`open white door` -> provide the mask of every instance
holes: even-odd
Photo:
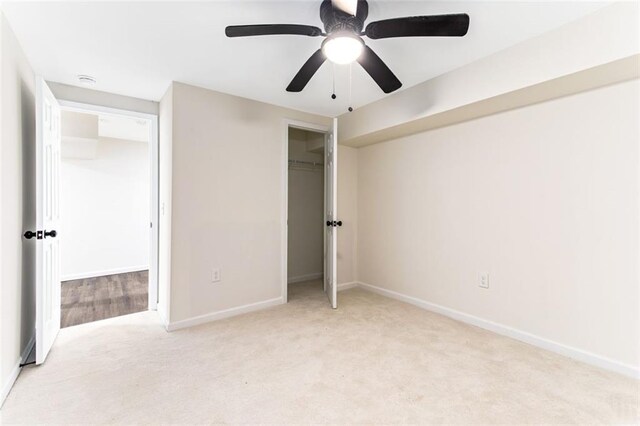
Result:
[[[42,364],[50,350],[60,329],[61,307],[60,255],[59,233],[60,211],[59,188],[61,133],[61,116],[59,104],[42,78],[38,78],[36,82],[36,225],[36,255],[36,364]]]
[[[325,262],[324,287],[332,307],[337,309],[337,229],[341,224],[337,218],[337,118],[334,118],[331,131],[327,134],[325,150],[325,222],[326,226],[325,251]]]

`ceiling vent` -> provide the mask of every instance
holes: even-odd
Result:
[[[86,85],[93,85],[96,83],[96,79],[94,77],[87,75],[78,75],[77,77],[80,83]]]

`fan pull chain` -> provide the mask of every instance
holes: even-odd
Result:
[[[335,88],[335,65],[336,64],[332,63],[332,92],[331,99],[336,99]]]
[[[349,66],[349,104],[348,111],[351,112],[353,111],[352,104],[352,63],[350,63]]]

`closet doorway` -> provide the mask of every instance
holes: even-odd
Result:
[[[324,301],[325,249],[325,156],[326,133],[290,127],[288,127],[288,198],[287,215],[288,219],[287,236],[287,293],[289,301],[312,297]]]

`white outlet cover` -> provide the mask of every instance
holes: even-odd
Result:
[[[487,273],[482,273],[484,274],[480,274],[479,287],[487,289],[489,288],[489,274]]]

